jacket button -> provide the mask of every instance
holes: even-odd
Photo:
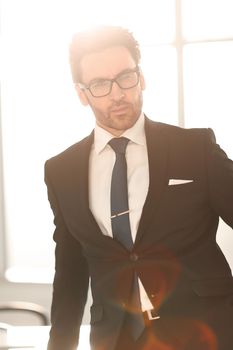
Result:
[[[136,253],[131,253],[130,256],[130,260],[135,262],[136,261],[140,258],[139,257]]]
[[[155,294],[151,294],[151,298],[156,298],[158,296]]]

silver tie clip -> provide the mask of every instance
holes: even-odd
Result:
[[[111,216],[111,219],[115,218],[119,216],[124,215],[130,212],[130,210],[129,210],[119,213],[116,214]]]

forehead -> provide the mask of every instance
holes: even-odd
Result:
[[[126,69],[135,67],[135,62],[130,53],[128,49],[122,46],[118,46],[109,48],[93,53],[88,54],[83,57],[80,63],[82,72],[82,81],[87,82],[95,78],[113,78],[120,72]]]

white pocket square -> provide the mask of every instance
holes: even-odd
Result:
[[[169,186],[173,185],[177,185],[186,184],[192,182],[193,182],[193,180],[177,179],[169,179],[169,183],[168,184]]]

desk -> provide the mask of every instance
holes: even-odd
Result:
[[[15,349],[28,350],[46,350],[49,335],[49,331],[50,327],[46,326],[11,326],[7,331],[0,329],[0,350],[11,350]],[[77,350],[90,350],[89,341],[90,325],[82,325],[80,331],[80,336],[79,345]]]

